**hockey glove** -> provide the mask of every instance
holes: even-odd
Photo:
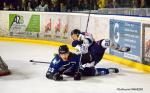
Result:
[[[74,80],[81,80],[81,74],[82,73],[78,72],[74,74]]]
[[[63,76],[58,73],[54,74],[53,78],[55,81],[59,81],[63,80]]]
[[[53,74],[49,71],[47,71],[46,76],[46,78],[51,79],[53,79]]]

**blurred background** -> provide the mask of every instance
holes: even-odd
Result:
[[[14,11],[12,10],[19,11],[33,11],[50,12],[64,12],[81,11],[85,11],[90,9],[93,10],[100,10],[104,8],[136,8],[149,8],[150,6],[150,0],[0,0],[0,10],[4,10],[7,11],[9,10]]]

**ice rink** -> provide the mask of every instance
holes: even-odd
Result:
[[[120,69],[120,73],[116,74],[112,74],[104,76],[87,77],[83,77],[81,81],[74,81],[73,78],[64,76],[64,81],[58,81],[48,80],[45,76],[45,74],[47,70],[49,65],[47,64],[33,64],[28,61],[32,59],[43,61],[51,61],[52,58],[54,53],[57,53],[57,47],[45,45],[34,44],[30,44],[11,42],[4,42],[0,41],[0,56],[2,56],[3,60],[7,63],[12,73],[11,75],[7,76],[0,77],[0,93],[150,93],[150,74],[147,74],[125,66],[117,64],[107,60],[103,60],[96,66],[99,67],[105,67],[107,68],[112,67],[116,67]]]

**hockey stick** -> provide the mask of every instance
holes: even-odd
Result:
[[[90,0],[89,4],[90,2],[90,10],[89,11],[87,23],[85,32],[87,32],[89,22],[90,18],[91,10],[91,4],[92,0]]]
[[[89,22],[90,18],[91,10],[91,1],[93,0],[90,0],[90,8],[88,16],[87,24],[86,27],[85,32],[87,32]],[[81,66],[82,54],[83,56],[82,52],[80,56],[79,65],[77,71],[79,74],[80,72],[81,67],[79,66]]]
[[[28,61],[36,64],[37,63],[39,63],[50,64],[50,62],[38,61],[32,60]]]
[[[90,9],[89,12],[87,23],[85,32],[87,32],[89,22],[91,11]]]

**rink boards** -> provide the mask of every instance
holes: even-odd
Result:
[[[36,12],[22,12],[17,11],[13,12],[9,11],[0,11],[0,32],[1,40],[22,42],[26,42],[51,45],[58,46],[61,44],[66,43],[69,45],[71,44],[70,31],[73,29],[81,29],[81,31],[85,31],[87,22],[88,15],[86,14],[70,13],[58,13]],[[107,53],[104,58],[111,60],[113,59],[116,62],[127,65],[133,67],[143,71],[150,72],[149,68],[150,60],[149,51],[150,53],[150,31],[149,33],[150,27],[150,19],[147,17],[138,17],[128,16],[106,15],[97,15],[91,14],[88,28],[88,32],[92,33],[95,39],[98,40],[106,38],[108,38],[117,43],[123,46],[126,46],[131,47],[131,51],[128,53],[122,53],[109,49],[105,52]],[[71,45],[70,48],[72,48]],[[147,65],[142,65],[145,64]]]

